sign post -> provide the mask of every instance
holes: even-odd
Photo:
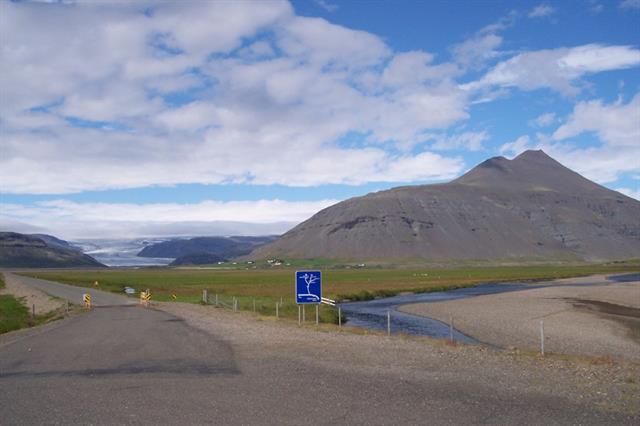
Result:
[[[300,305],[311,304],[320,304],[322,300],[322,278],[321,271],[296,271],[295,275],[296,279],[296,303]]]

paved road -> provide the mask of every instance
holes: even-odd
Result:
[[[79,287],[50,281],[27,277],[16,275],[9,272],[2,272],[6,275],[8,275],[12,278],[18,280],[24,284],[56,297],[67,300],[71,303],[80,305],[83,304],[83,294],[87,293],[92,296],[92,304],[95,306],[105,306],[128,305],[137,304],[136,300],[123,296],[95,289]]]
[[[13,338],[10,343],[0,343],[0,423],[4,425],[61,424],[252,424],[258,425],[351,424],[627,424],[631,419],[615,414],[607,414],[544,395],[515,393],[506,398],[493,393],[473,382],[443,380],[436,370],[432,380],[417,380],[410,376],[392,375],[379,371],[355,371],[347,374],[325,362],[320,363],[272,349],[262,351],[246,343],[237,348],[227,340],[189,326],[181,319],[164,312],[132,306],[113,306],[94,309],[88,313],[49,325],[37,333],[26,332],[23,338]],[[51,291],[58,286],[39,283]]]

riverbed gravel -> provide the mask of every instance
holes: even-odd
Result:
[[[604,412],[625,413],[631,419],[640,419],[640,364],[603,358],[561,356],[555,355],[542,357],[534,353],[515,350],[499,351],[481,346],[453,345],[431,339],[398,335],[387,337],[373,332],[341,329],[327,325],[318,328],[314,325],[300,326],[295,322],[259,316],[247,312],[235,313],[216,307],[176,303],[156,303],[155,307],[185,319],[191,325],[223,339],[233,347],[240,364],[273,357],[291,359],[293,369],[297,361],[347,375],[354,373],[406,383],[437,384],[452,389],[480,389],[507,403],[515,403],[519,395],[527,394],[569,405],[596,407]]]

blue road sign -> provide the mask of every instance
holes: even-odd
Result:
[[[322,290],[321,286],[322,280],[321,275],[321,271],[296,271],[296,300],[297,304],[321,304]]]

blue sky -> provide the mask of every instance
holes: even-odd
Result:
[[[68,238],[244,233],[279,233],[339,200],[401,185],[449,181],[492,155],[514,156],[526,149],[541,149],[592,180],[640,199],[640,0],[547,2],[531,1],[481,1],[458,2],[297,0],[242,2],[0,2],[1,74],[0,79],[0,228],[21,231],[45,231]]]

